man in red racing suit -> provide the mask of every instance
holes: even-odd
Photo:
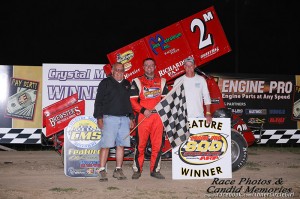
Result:
[[[155,75],[154,72],[156,66],[155,64],[155,60],[151,58],[148,58],[143,61],[143,67],[145,74],[139,77],[132,80],[131,93],[130,99],[133,109],[137,114],[137,124],[139,124],[137,128],[136,137],[136,145],[134,157],[133,168],[133,172],[132,179],[139,179],[143,170],[144,156],[145,149],[149,138],[151,142],[150,175],[153,177],[160,179],[166,178],[160,173],[161,151],[164,142],[163,131],[163,127],[162,122],[159,115],[155,112],[155,107],[168,92],[168,89],[166,85],[166,80]]]

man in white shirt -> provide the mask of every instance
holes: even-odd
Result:
[[[194,59],[193,57],[189,57],[184,60],[184,67],[186,74],[175,80],[174,85],[175,87],[179,82],[183,81],[183,83],[185,90],[187,109],[188,118],[198,118],[196,117],[202,118],[206,118],[208,123],[209,123],[213,120],[212,119],[210,111],[211,100],[207,84],[205,78],[195,73],[194,69],[196,68],[195,64]],[[205,106],[206,113],[204,115],[204,104]]]

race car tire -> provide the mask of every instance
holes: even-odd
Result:
[[[240,169],[246,164],[248,157],[248,146],[246,141],[241,133],[234,129],[232,129],[231,132],[231,149],[232,167],[232,172],[236,171]]]

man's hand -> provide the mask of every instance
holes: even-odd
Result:
[[[149,118],[153,113],[157,113],[158,112],[154,109],[155,110],[149,110],[147,108],[144,112],[144,116],[147,118]]]
[[[97,120],[97,124],[99,129],[103,129],[103,125],[104,127],[103,123],[103,119],[102,118]]]
[[[212,122],[212,118],[211,114],[206,114],[206,116],[205,116],[208,124],[210,124]]]
[[[151,110],[146,109],[144,112],[144,116],[147,118],[149,118],[152,114]]]
[[[133,129],[135,124],[134,125],[134,120],[130,120],[130,129]]]

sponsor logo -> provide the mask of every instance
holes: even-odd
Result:
[[[286,113],[285,109],[269,109],[269,114],[279,114],[277,115],[282,114],[282,115],[286,114]]]
[[[131,68],[132,65],[130,61],[134,56],[134,52],[131,50],[129,50],[121,54],[117,54],[117,62],[119,62],[123,64],[126,72],[127,71]]]
[[[65,129],[65,135],[66,133],[68,139],[74,146],[87,149],[96,146],[99,141],[100,143],[101,136],[101,132],[99,128],[97,127],[97,123],[95,118],[90,116],[77,116],[77,117],[71,120],[69,124]]]
[[[211,98],[211,103],[214,104],[220,104],[220,99],[218,98]]]
[[[72,167],[71,167],[69,168],[68,169],[68,173],[70,173],[72,175],[83,175],[87,172],[86,171],[85,169],[76,169]]]
[[[163,69],[158,71],[159,75],[162,76],[166,74],[170,77],[178,76],[180,74],[185,72],[181,70],[180,71],[180,67],[184,66],[183,65],[183,61],[183,60],[176,63],[173,65],[167,67]]]
[[[91,161],[83,160],[81,161],[80,162],[80,168],[97,167],[100,167],[100,161]]]
[[[269,123],[276,124],[281,124],[285,122],[285,118],[283,117],[273,117],[269,118]]]
[[[243,113],[243,109],[231,109],[232,113],[234,113],[238,115],[242,115]]]
[[[184,162],[191,165],[203,165],[212,163],[217,161],[224,157],[228,148],[228,144],[226,138],[222,135],[217,133],[209,132],[204,132],[206,133],[202,133],[191,135],[187,141],[180,145],[179,151],[178,151],[180,159]]]
[[[56,126],[56,123],[60,123],[60,121],[64,121],[68,119],[68,118],[75,117],[77,114],[77,116],[81,114],[81,110],[77,107],[74,107],[74,108],[67,110],[64,112],[60,114],[55,116],[48,119],[52,127]]]
[[[145,87],[144,86],[143,91],[145,98],[154,98],[160,95],[161,93],[161,92],[160,88],[155,87],[151,88],[147,88]]]
[[[68,154],[71,155],[85,155],[96,154],[100,154],[100,149],[71,149],[73,148],[69,149]]]
[[[151,37],[148,42],[151,49],[155,55],[158,55],[158,51],[157,53],[156,48],[160,48],[159,47],[164,51],[170,48],[169,42],[171,42],[173,40],[180,38],[182,35],[182,33],[178,33],[174,35],[173,35],[166,39],[164,39],[164,37],[159,34],[156,34],[155,38]]]
[[[96,169],[94,168],[87,168],[86,170],[86,174],[89,175],[93,175],[95,173]]]
[[[258,124],[265,123],[265,119],[255,118],[249,118],[248,123],[251,124]]]
[[[88,160],[95,161],[99,159],[98,156],[92,156],[76,155],[70,155],[68,159],[70,161],[86,160]],[[98,153],[91,153],[94,154],[100,154],[100,149]],[[69,150],[69,152],[75,152],[70,150]],[[84,150],[79,150],[82,151]]]
[[[140,68],[139,68],[137,69],[136,69],[128,73],[124,74],[124,78],[127,79],[131,76],[138,73],[139,71],[140,73]]]
[[[267,115],[267,109],[245,109],[246,116],[247,115]]]
[[[225,105],[228,106],[246,106],[246,103],[244,102],[225,102]]]

